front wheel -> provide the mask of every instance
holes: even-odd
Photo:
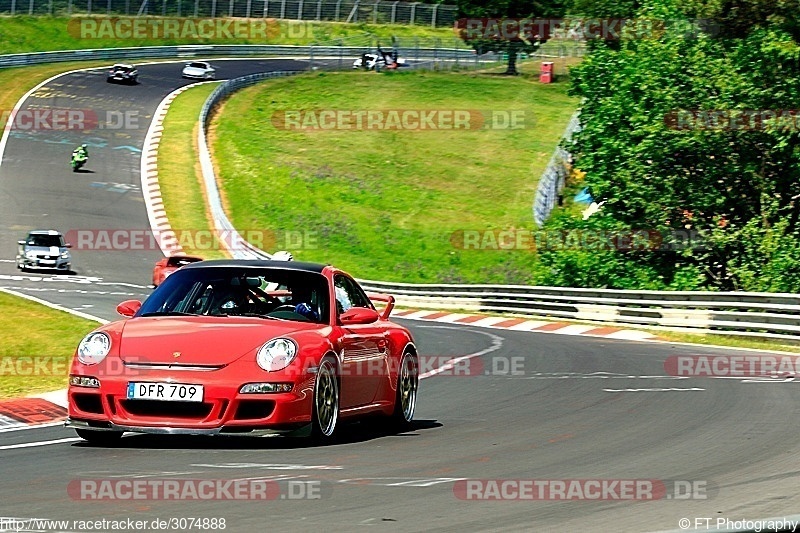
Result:
[[[123,433],[118,431],[98,431],[82,429],[75,429],[77,435],[92,445],[107,446],[113,446],[119,443]]]
[[[326,357],[321,362],[317,372],[314,391],[312,422],[312,436],[321,441],[329,441],[333,439],[336,431],[339,413],[339,385],[335,362],[331,357]]]

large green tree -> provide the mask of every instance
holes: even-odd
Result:
[[[693,232],[696,239],[689,248],[654,252],[609,252],[605,255],[591,253],[545,254],[555,282],[562,284],[585,283],[570,265],[579,264],[600,273],[591,283],[609,286],[649,286],[656,282],[666,287],[685,288],[704,286],[729,289],[800,291],[800,119],[789,110],[800,109],[800,50],[786,18],[773,13],[762,16],[760,23],[739,35],[728,25],[716,36],[670,32],[648,38],[623,40],[618,50],[596,45],[583,63],[572,71],[574,93],[584,98],[581,113],[582,131],[576,135],[573,156],[597,200],[606,200],[603,209],[587,221],[557,219],[553,224],[584,229],[603,227],[656,230],[666,235],[676,231]],[[683,10],[661,2],[644,6],[638,15],[671,20],[684,16]],[[638,265],[652,283],[646,284],[634,271]]]
[[[533,1],[513,0],[490,0],[486,1],[458,0],[456,3],[459,9],[459,21],[457,25],[459,36],[479,53],[493,52],[506,53],[508,58],[506,74],[517,75],[516,62],[520,53],[534,53],[549,37],[549,24],[540,24],[536,22],[555,19],[564,15],[564,5],[562,0],[537,0]],[[512,24],[504,26],[508,21],[521,21],[519,26],[515,29]],[[530,20],[534,23],[526,27],[524,20]]]

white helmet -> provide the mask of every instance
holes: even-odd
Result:
[[[275,252],[271,257],[272,260],[279,261],[293,261],[293,255],[289,252],[285,250],[280,250],[282,251]]]

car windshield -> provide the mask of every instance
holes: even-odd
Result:
[[[144,303],[136,316],[181,315],[200,315],[225,317],[238,316],[251,316],[282,320],[328,323],[329,311],[329,294],[327,279],[319,273],[277,268],[207,267],[201,268],[180,269],[166,279]]]
[[[63,246],[62,238],[58,235],[36,234],[30,234],[27,239],[27,245],[41,247],[59,247]]]
[[[115,66],[114,69],[116,71],[126,73],[130,72],[132,69],[132,67],[126,66]]]
[[[205,63],[193,62],[195,63],[191,63],[187,66],[194,68],[204,69],[208,67],[207,66]]]

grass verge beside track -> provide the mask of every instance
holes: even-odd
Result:
[[[159,146],[158,161],[159,183],[166,213],[172,228],[182,236],[197,235],[196,231],[208,231],[210,235],[213,227],[205,198],[201,171],[199,166],[197,146],[198,120],[199,111],[210,94],[218,85],[211,83],[189,89],[177,96],[171,104],[163,124],[164,128]],[[225,253],[216,246],[198,248],[196,240],[182,238],[181,242],[184,252],[210,259],[228,257]]]
[[[268,228],[277,232],[277,249],[290,249],[298,259],[335,263],[363,278],[415,282],[529,283],[537,265],[535,252],[528,250],[463,250],[457,241],[459,231],[534,229],[531,208],[538,181],[578,102],[567,95],[567,82],[545,85],[528,76],[511,77],[472,73],[395,72],[391,73],[340,72],[311,74],[272,80],[234,94],[214,122],[212,146],[230,219],[239,230]],[[387,110],[391,109],[438,110],[527,111],[533,115],[521,129],[397,131],[356,130],[288,131],[273,124],[273,117],[285,111],[312,110]]]
[[[389,47],[392,36],[396,36],[408,46],[413,46],[418,38],[421,46],[432,45],[435,39],[441,39],[440,46],[449,47],[456,46],[467,47],[457,39],[451,27],[433,28],[426,26],[352,24],[327,22],[307,22],[270,19],[265,38],[235,38],[223,35],[213,38],[158,39],[154,38],[141,39],[104,37],[100,38],[82,38],[75,30],[74,22],[69,26],[70,17],[45,17],[15,16],[0,18],[0,54],[28,53],[45,51],[148,46],[166,46],[180,44],[265,44],[284,45],[291,44],[302,45],[316,43],[337,44],[340,39],[343,45],[361,46],[376,38],[381,39],[382,44]],[[147,17],[148,20],[159,20],[159,17]],[[102,19],[102,15],[93,18]]]
[[[68,374],[72,355],[83,336],[96,327],[97,323],[15,296],[0,292],[0,309],[14,311],[0,313],[0,392],[0,398],[8,398],[65,388],[67,384]]]

